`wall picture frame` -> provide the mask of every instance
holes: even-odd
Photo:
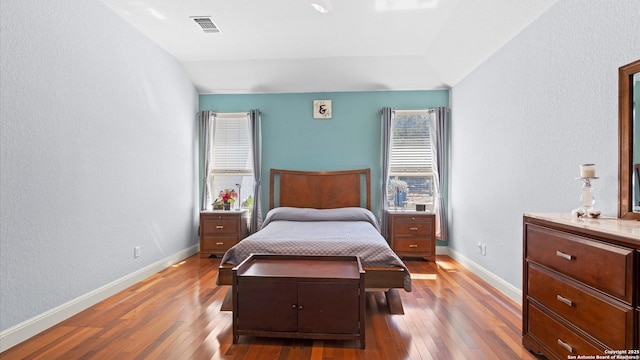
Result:
[[[332,100],[313,100],[313,119],[332,119]]]

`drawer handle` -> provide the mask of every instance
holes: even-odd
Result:
[[[573,349],[570,345],[565,342],[564,342],[560,339],[557,340],[558,345],[562,346],[565,349],[570,353],[573,353]]]
[[[417,227],[413,227],[408,230],[412,231],[416,231],[419,229]]]
[[[557,295],[556,297],[558,301],[559,301],[571,307],[572,306],[572,302],[571,300],[564,297],[560,295]]]
[[[222,229],[225,227],[222,225],[218,225],[217,224],[216,229]]]
[[[562,252],[560,251],[556,251],[556,255],[559,257],[560,257],[569,261],[571,261],[573,260],[573,256]]]
[[[224,242],[216,242],[216,245],[224,245]]]
[[[416,244],[410,244],[409,247],[412,248],[416,248],[419,246]]]

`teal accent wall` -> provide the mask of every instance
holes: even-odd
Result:
[[[257,94],[220,94],[200,95],[199,104],[200,110],[210,110],[218,112],[239,112],[257,109],[261,110],[263,145],[262,191],[263,215],[268,206],[269,169],[274,168],[280,169],[320,171],[371,168],[372,198],[372,211],[380,217],[380,206],[381,168],[380,109],[385,106],[401,109],[423,109],[441,106],[449,106],[449,90],[432,90],[428,91],[335,92],[327,93]],[[332,109],[333,115],[331,119],[313,119],[313,100],[332,100]]]

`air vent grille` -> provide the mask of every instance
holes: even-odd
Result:
[[[199,16],[195,17],[191,17],[202,29],[204,33],[220,33],[222,32],[220,28],[214,23],[211,17],[203,16]]]

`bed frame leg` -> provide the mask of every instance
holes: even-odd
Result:
[[[385,291],[385,295],[389,309],[390,314],[404,314],[403,304],[398,290],[394,288],[390,288],[389,290]]]
[[[233,310],[232,297],[232,287],[228,286],[227,292],[225,296],[221,305],[220,311],[231,311]]]

